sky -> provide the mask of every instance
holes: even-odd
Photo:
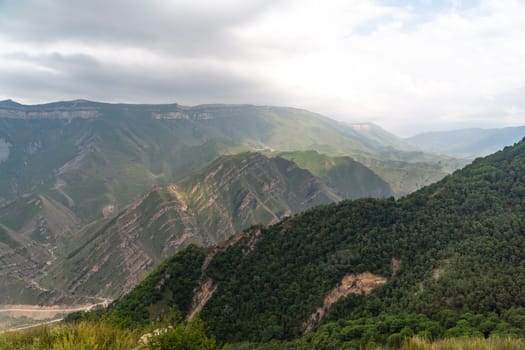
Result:
[[[423,131],[456,129],[466,127],[496,127],[525,125],[525,0],[246,0],[0,0],[0,99],[10,99],[27,104],[42,103],[60,100],[85,99],[110,102],[203,104],[208,103],[244,103],[287,106],[309,109],[335,119],[351,122],[373,122],[401,136],[409,136]]]

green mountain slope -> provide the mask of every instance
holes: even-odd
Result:
[[[167,257],[189,244],[208,245],[225,240],[236,232],[256,224],[276,222],[284,217],[313,206],[333,202],[341,199],[317,178],[292,162],[279,157],[268,158],[258,153],[243,153],[238,155],[222,157],[198,172],[174,184],[154,189],[113,219],[90,226],[74,235],[67,243],[68,255],[56,261],[46,279],[48,285],[78,295],[116,296],[132,288],[154,267]]]
[[[439,154],[445,154],[454,157],[472,159],[492,153],[506,146],[508,146],[522,139],[525,135],[525,126],[494,129],[486,129],[476,128],[437,132],[429,132],[416,135],[405,140],[417,146],[424,151]]]
[[[387,183],[368,168],[348,157],[332,157],[321,154],[315,151],[305,151],[301,152],[289,152],[279,153],[279,156],[292,161],[300,167],[308,170],[314,175],[322,179],[324,183],[332,188],[342,197],[348,199],[353,199],[367,197],[372,197],[376,198],[392,196],[392,192],[388,183]]]
[[[470,334],[520,332],[518,318],[525,313],[525,298],[525,253],[523,235],[525,228],[525,140],[514,146],[483,159],[478,159],[472,164],[437,183],[399,200],[389,199],[365,199],[318,207],[269,227],[251,229],[212,249],[190,248],[183,253],[175,256],[177,269],[172,270],[169,261],[131,292],[112,305],[110,312],[130,322],[149,322],[170,305],[177,305],[189,318],[198,312],[215,336],[224,341],[262,341],[293,338],[315,330],[319,325],[331,320],[355,320],[328,324],[321,331],[334,332],[337,341],[366,338],[366,329],[387,335],[401,331],[397,327],[379,320],[380,315],[420,315],[419,322],[410,316],[397,322],[402,325],[412,323],[407,331],[417,332],[416,326],[427,320],[427,325],[420,328],[434,327],[435,334]],[[194,286],[191,294],[171,291],[179,282]],[[376,329],[381,324],[393,329]],[[194,267],[195,255],[201,263]],[[486,320],[493,323],[480,326]]]

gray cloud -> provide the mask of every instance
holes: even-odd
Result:
[[[453,0],[445,6],[413,7],[410,1],[354,0],[333,0],[322,2],[315,0],[111,0],[0,0],[0,98],[11,98],[24,103],[35,103],[78,98],[116,102],[148,103],[175,102],[186,104],[211,103],[247,103],[288,105],[310,109],[339,119],[355,121],[375,121],[393,131],[408,135],[429,128],[445,129],[468,125],[493,126],[525,124],[524,88],[525,82],[525,23],[525,4],[519,0],[485,0],[470,2],[468,8],[458,8]]]
[[[24,69],[16,70],[0,68],[4,93],[11,96],[24,96],[29,89],[31,95],[44,99],[65,99],[87,98],[105,101],[165,102],[182,102],[190,104],[202,103],[204,99],[209,102],[235,102],[243,100],[261,103],[272,93],[256,82],[233,74],[225,70],[206,66],[192,65],[178,69],[171,68],[160,75],[155,71],[137,69],[120,65],[116,62],[107,64],[99,61],[94,57],[83,54],[64,55],[57,53],[42,55],[30,55],[23,53],[7,54],[8,58],[40,67],[32,70]],[[253,99],[258,95],[262,99]]]
[[[43,102],[47,99],[88,98],[107,101],[150,102],[176,101],[188,104],[208,102],[234,102],[247,101],[255,103],[272,100],[275,95],[256,80],[233,71],[228,65],[228,60],[244,57],[248,54],[243,43],[238,41],[232,33],[232,29],[254,19],[272,5],[273,1],[227,1],[218,8],[213,1],[143,1],[105,0],[81,1],[55,0],[5,0],[0,3],[0,33],[7,33],[8,40],[34,48],[35,53],[25,52],[23,48],[15,51],[2,52],[0,47],[0,58],[17,64],[13,67],[0,67],[0,91],[7,97]],[[128,59],[126,49],[158,58],[162,63],[142,63],[140,57],[126,65],[121,62]],[[73,53],[49,52],[49,47],[72,47]],[[101,48],[112,53],[113,57],[104,60],[97,51]],[[89,48],[90,53],[81,52],[85,46]],[[201,61],[211,60],[213,64]]]
[[[4,0],[0,5],[0,32],[8,33],[11,39],[38,45],[67,41],[79,41],[90,45],[113,44],[117,48],[121,46],[130,46],[175,52],[180,56],[189,56],[202,55],[206,56],[237,55],[243,48],[232,36],[230,29],[252,20],[278,0],[226,1],[224,7],[213,1],[200,1],[114,0],[110,1],[100,0],[81,1],[77,0]]]

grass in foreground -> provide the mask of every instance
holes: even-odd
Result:
[[[0,350],[90,350],[156,350],[173,349],[196,350],[216,350],[217,346],[214,339],[206,336],[202,321],[195,319],[186,324],[180,320],[179,322],[158,324],[158,328],[139,328],[131,329],[119,327],[108,322],[83,321],[76,323],[63,323],[51,326],[42,326],[25,330],[0,334]]]
[[[525,343],[522,339],[510,338],[490,338],[486,339],[482,338],[456,338],[444,339],[431,342],[421,338],[415,337],[405,343],[401,348],[401,350],[516,350],[525,349]]]
[[[0,334],[0,350],[9,350],[13,349],[28,350],[42,350],[46,349],[61,350],[105,349],[118,350],[131,349],[135,347],[140,336],[136,331],[127,330],[118,328],[105,323],[82,322],[78,324],[65,324],[37,327],[26,330]]]
[[[148,338],[147,344],[143,343],[145,329],[124,329],[105,322],[96,322],[84,321],[74,324],[62,324],[50,326],[43,326],[21,331],[0,334],[0,350],[9,350],[13,349],[26,350],[135,350],[174,349],[197,350],[215,350],[219,348],[213,338],[209,338],[205,335],[203,321],[197,320],[186,325],[179,323],[152,333]],[[516,350],[525,349],[525,341],[517,338],[471,338],[467,337],[445,339],[430,341],[416,336],[403,342],[398,349],[403,350]],[[318,344],[300,342],[272,342],[264,344],[254,344],[247,343],[226,345],[224,349],[262,350],[287,349],[299,349],[304,350],[317,349],[336,349],[331,346],[323,347]],[[360,349],[347,343],[339,348],[348,349]],[[367,350],[388,349],[383,347],[366,347]]]

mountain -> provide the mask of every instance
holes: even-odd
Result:
[[[454,160],[396,148],[402,142],[392,137],[378,137],[377,126],[373,134],[366,128],[353,127],[305,110],[281,107],[242,105],[206,105],[187,107],[175,104],[161,105],[144,105],[110,104],[80,100],[29,106],[21,105],[11,101],[0,102],[0,203],[10,201],[30,192],[45,194],[66,205],[85,223],[109,214],[117,212],[154,185],[176,181],[224,153],[217,151],[202,154],[201,145],[219,140],[233,147],[238,144],[253,150],[269,150],[284,151],[315,150],[329,155],[350,156],[371,168],[390,184],[398,180],[396,173],[410,173],[412,168],[423,169],[429,176],[416,183],[394,186],[397,195],[405,194],[445,174],[461,165]],[[228,155],[237,150],[222,150]]]
[[[155,188],[142,198],[132,204],[114,219],[109,219],[80,231],[70,239],[65,238],[67,255],[57,260],[45,280],[50,289],[54,287],[80,296],[116,297],[134,286],[150,271],[164,259],[190,244],[206,246],[226,240],[234,234],[252,225],[272,223],[315,205],[331,203],[345,198],[368,197],[386,197],[391,195],[389,186],[369,169],[347,157],[328,157],[313,151],[280,154],[270,159],[257,152],[221,157],[209,165],[174,184]],[[308,164],[321,174],[320,179],[310,173]],[[301,160],[300,167],[293,160]]]
[[[200,136],[193,126],[183,121],[179,123],[154,119],[153,114],[164,108],[170,110],[170,106],[125,106],[103,104],[84,101],[73,101],[34,106],[0,107],[0,138],[7,147],[9,155],[0,165],[0,201],[8,202],[30,192],[45,194],[68,207],[85,223],[115,213],[155,185],[180,178],[214,159],[221,154],[236,152],[236,146],[231,140]]]
[[[381,198],[393,195],[390,185],[365,166],[349,157],[344,156],[336,157],[332,157],[313,151],[298,151],[294,152],[285,152],[279,153],[279,156],[292,161],[300,167],[309,171],[314,175],[320,178],[326,184],[332,188],[341,197],[347,199],[353,199],[367,197]]]
[[[81,296],[92,296],[115,297],[131,289],[155,266],[174,253],[190,244],[205,246],[223,241],[239,231],[255,224],[276,222],[285,217],[316,205],[330,203],[342,199],[328,187],[306,170],[300,168],[292,162],[279,157],[268,158],[258,153],[243,153],[238,155],[221,157],[205,168],[174,184],[155,188],[114,218],[91,226],[77,233],[68,241],[69,253],[54,264],[46,279],[50,288],[54,287]]]
[[[348,126],[356,132],[360,136],[360,140],[371,147],[381,147],[384,149],[392,149],[410,152],[414,151],[418,151],[418,148],[405,140],[385,130],[373,123],[349,123]]]
[[[60,203],[46,196],[33,194],[24,196],[9,204],[0,208],[0,288],[3,296],[2,303],[32,303],[49,295],[51,291],[44,288],[38,284],[37,279],[45,268],[56,260],[56,246],[67,237],[69,233],[80,225],[77,218],[70,210]],[[14,295],[15,299],[10,298]]]
[[[525,140],[485,158],[479,158],[470,165],[437,183],[400,199],[362,199],[317,207],[269,226],[251,228],[212,248],[189,247],[166,261],[131,292],[112,304],[107,313],[127,324],[143,324],[155,319],[169,307],[176,307],[189,319],[198,313],[218,340],[230,342],[274,340],[273,348],[298,348],[298,343],[274,343],[303,336],[300,348],[349,348],[377,344],[393,344],[415,334],[432,338],[467,335],[474,336],[525,336],[525,254],[523,234],[525,230]]]
[[[445,154],[453,157],[471,159],[478,157],[487,155],[521,140],[525,135],[525,126],[494,129],[487,129],[475,128],[436,132],[429,132],[416,135],[405,140],[415,145],[424,151],[439,154]]]
[[[324,164],[326,170],[319,172],[326,193],[331,199],[364,196],[400,196],[441,178],[460,165],[456,160],[409,150],[397,150],[400,141],[375,127],[366,128],[347,125],[308,111],[283,107],[240,105],[205,105],[190,107],[174,104],[152,105],[111,104],[79,100],[27,106],[9,100],[0,102],[0,224],[13,240],[22,244],[19,248],[4,247],[0,255],[7,263],[0,266],[0,283],[6,286],[16,281],[18,287],[1,289],[6,301],[16,302],[21,288],[27,290],[24,302],[49,300],[55,284],[39,285],[39,271],[48,266],[53,269],[64,261],[70,261],[72,252],[85,252],[96,247],[101,228],[122,216],[154,187],[161,188],[174,183],[183,188],[179,181],[223,155],[231,155],[252,150],[277,153],[315,150],[324,154],[311,158]],[[298,191],[272,203],[269,210],[255,210],[242,221],[240,217],[221,229],[225,232],[245,228],[244,223],[268,222],[287,213],[304,209],[311,204],[299,200],[305,197],[304,188],[291,186],[287,191]],[[79,258],[73,267],[66,265],[60,271],[68,271],[64,281],[74,280],[88,266]],[[210,211],[206,230],[223,223],[230,212]],[[148,256],[152,259],[146,270],[157,264],[165,255],[155,256],[151,251],[136,261],[144,262]],[[27,268],[17,270],[12,268],[14,261],[28,261]],[[227,237],[218,231],[206,244]],[[83,292],[98,291],[100,284],[95,283]],[[106,290],[116,293],[116,282]],[[305,167],[312,169],[316,166],[310,161]],[[224,201],[239,199],[225,196]],[[356,164],[350,157],[365,166]],[[200,216],[194,220],[205,220]]]

